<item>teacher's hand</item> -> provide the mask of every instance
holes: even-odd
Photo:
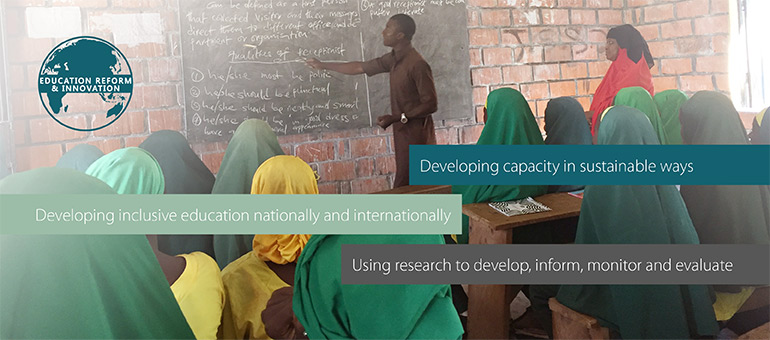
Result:
[[[324,63],[314,58],[312,58],[307,60],[306,59],[306,64],[310,67],[314,69],[324,69],[323,64]]]
[[[377,123],[381,128],[386,129],[395,122],[393,115],[382,115],[377,118]]]

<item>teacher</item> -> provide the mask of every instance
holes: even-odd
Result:
[[[315,69],[329,70],[350,75],[366,74],[368,76],[389,72],[390,78],[391,114],[377,117],[377,124],[385,130],[393,124],[396,165],[396,173],[393,187],[409,185],[409,145],[435,144],[435,130],[431,114],[437,111],[437,96],[430,66],[410,43],[417,28],[412,18],[404,14],[396,14],[389,19],[382,33],[384,46],[392,47],[392,51],[380,57],[363,62],[322,62],[315,59],[309,59],[306,64]]]

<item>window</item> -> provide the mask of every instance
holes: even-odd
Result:
[[[759,112],[770,104],[770,47],[767,43],[767,35],[770,30],[770,22],[767,18],[767,14],[770,13],[770,1],[764,0],[737,0],[737,10],[734,16],[730,52],[730,67],[731,95],[736,106],[740,111]]]

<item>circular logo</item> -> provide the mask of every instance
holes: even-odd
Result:
[[[123,114],[131,100],[133,89],[133,79],[131,69],[124,55],[114,45],[100,38],[88,36],[81,36],[69,39],[56,46],[48,55],[41,66],[38,82],[38,88],[41,101],[50,116],[60,124],[73,130],[82,131],[92,131],[104,128],[115,122]]]

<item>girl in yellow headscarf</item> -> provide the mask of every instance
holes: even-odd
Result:
[[[255,235],[253,242],[253,250],[226,266],[222,272],[226,295],[226,299],[218,338],[236,339],[264,339],[268,338],[262,318],[262,313],[274,291],[293,285],[296,261],[311,235]],[[308,164],[296,156],[280,155],[271,158],[261,164],[254,175],[251,188],[251,194],[319,194],[315,174]]]

